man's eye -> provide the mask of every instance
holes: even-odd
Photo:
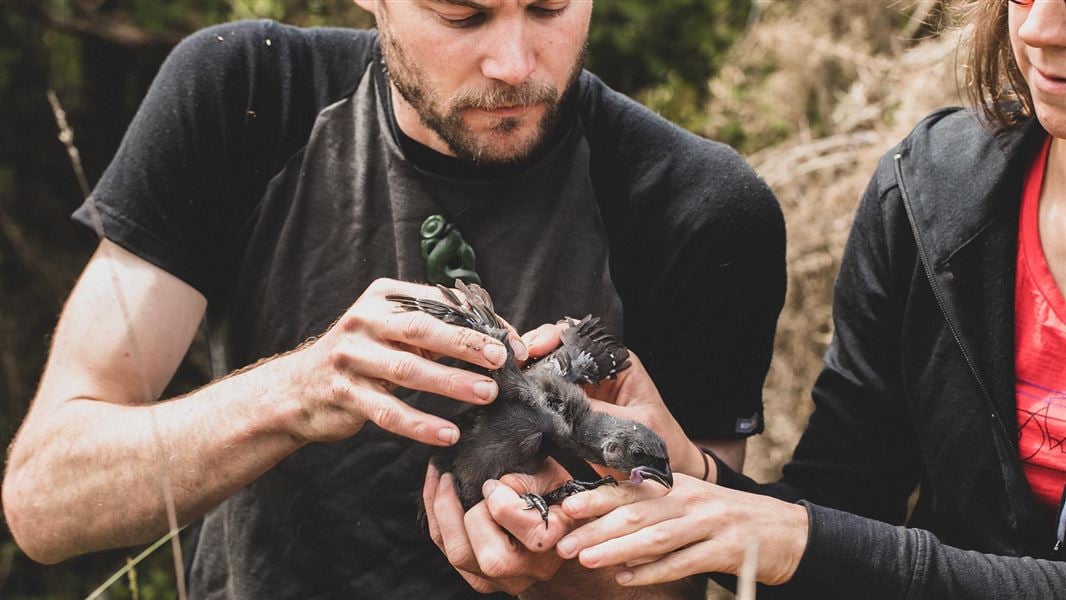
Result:
[[[439,16],[445,23],[449,27],[463,28],[475,26],[481,24],[485,19],[485,13],[481,12],[475,12],[466,17],[460,16],[459,17],[440,14]]]
[[[548,18],[560,16],[566,9],[568,5],[557,8],[552,8],[541,6],[532,5],[527,8],[535,15]]]

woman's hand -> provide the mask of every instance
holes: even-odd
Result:
[[[791,579],[806,548],[809,515],[804,507],[767,497],[731,490],[678,473],[669,494],[662,486],[624,483],[616,486],[605,486],[570,497],[562,505],[563,512],[571,519],[580,520],[599,517],[568,534],[556,545],[559,556],[569,559],[576,556],[584,567],[595,568],[620,565],[627,567],[616,574],[617,583],[628,586],[639,586],[672,581],[700,573],[716,572],[738,574],[746,550],[753,539],[758,539],[757,581],[772,585],[784,583]]]

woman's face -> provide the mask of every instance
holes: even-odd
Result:
[[[1034,103],[1036,115],[1046,130],[1057,138],[1066,138],[1066,0],[1029,0],[1020,4],[1009,2],[1008,10],[1010,39],[1015,59],[1026,81]]]

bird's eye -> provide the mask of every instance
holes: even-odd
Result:
[[[613,441],[608,441],[602,446],[604,458],[610,461],[614,461],[621,457],[623,453],[623,448],[620,443]]]
[[[546,399],[547,407],[554,412],[558,413],[562,413],[565,407],[565,404],[561,397],[555,394],[547,394]]]

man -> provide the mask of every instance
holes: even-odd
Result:
[[[150,541],[166,530],[159,474],[164,464],[181,522],[203,516],[189,570],[191,595],[196,598],[455,597],[473,593],[415,522],[428,445],[453,444],[459,433],[447,418],[467,403],[490,402],[497,391],[490,378],[430,361],[440,355],[490,368],[502,364],[505,349],[495,341],[416,313],[398,314],[384,299],[389,292],[425,296],[433,289],[406,283],[452,274],[479,279],[520,332],[565,315],[597,314],[643,358],[667,402],[695,439],[717,439],[716,448],[740,461],[744,437],[761,430],[761,388],[784,286],[783,225],[774,197],[732,150],[689,135],[614,92],[580,68],[592,3],[566,0],[357,0],[377,16],[380,32],[301,30],[265,21],[217,26],[188,38],[169,57],[94,194],[105,236],[63,311],[37,397],[11,451],[3,489],[5,513],[19,544],[38,561],[55,562],[80,552]],[[155,404],[203,318],[216,376],[229,375],[181,398]],[[700,454],[690,447],[676,453],[674,470],[700,474]],[[126,309],[118,310],[111,273],[120,284]],[[74,215],[84,223],[93,219],[88,204]]]

